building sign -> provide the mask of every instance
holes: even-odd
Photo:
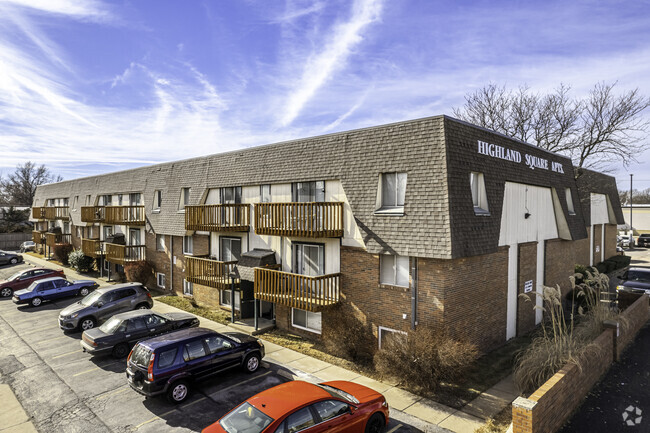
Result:
[[[528,293],[532,291],[533,289],[533,280],[529,280],[524,283],[524,293]]]
[[[478,153],[492,157],[518,163],[524,163],[532,170],[536,169],[551,170],[551,171],[564,174],[562,163],[553,161],[529,154],[525,154],[522,159],[522,154],[516,150],[510,149],[497,145],[478,140]]]

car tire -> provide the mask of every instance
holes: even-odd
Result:
[[[366,424],[365,433],[380,433],[384,430],[385,422],[383,415],[379,413],[374,413],[370,418]]]
[[[166,394],[167,398],[170,403],[179,404],[186,400],[189,396],[190,392],[190,388],[187,382],[183,380],[179,380],[170,384]]]
[[[16,258],[12,258],[10,261],[11,264],[16,264],[18,263],[18,259]]]
[[[261,359],[259,354],[255,353],[252,353],[247,356],[244,361],[243,366],[245,371],[250,374],[250,373],[254,373],[259,368]]]
[[[127,356],[129,352],[129,348],[128,344],[124,343],[120,343],[115,346],[114,347],[112,351],[112,356],[115,358],[119,359],[123,358]]]
[[[11,288],[7,287],[0,289],[0,296],[3,297],[11,297],[13,293],[13,291]]]
[[[80,296],[84,296],[88,295],[89,291],[88,287],[83,287],[79,290],[78,295]]]
[[[42,298],[38,297],[36,297],[31,299],[30,304],[33,307],[37,307],[41,305],[43,301]]]
[[[135,308],[136,310],[141,309],[150,309],[150,306],[146,303],[140,303],[142,304],[138,304]]]
[[[96,325],[96,321],[94,318],[90,317],[86,317],[79,320],[78,328],[81,332],[94,328]]]

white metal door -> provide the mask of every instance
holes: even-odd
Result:
[[[508,263],[508,285],[507,308],[507,318],[506,339],[510,339],[516,336],[517,308],[518,263],[518,244],[514,244],[509,246]]]

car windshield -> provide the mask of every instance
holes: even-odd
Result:
[[[14,281],[22,275],[24,271],[19,271],[21,272],[18,272],[9,277],[7,281]]]
[[[102,293],[98,292],[94,292],[84,297],[80,302],[80,304],[84,306],[89,306],[93,304],[101,297]]]
[[[151,351],[146,347],[140,344],[138,344],[134,349],[130,359],[135,365],[146,368],[148,367],[149,361],[151,355]]]
[[[274,420],[247,402],[245,402],[231,412],[219,421],[221,427],[229,433],[259,433],[267,427]]]
[[[111,334],[113,333],[118,329],[122,322],[122,320],[114,317],[113,317],[109,319],[109,320],[99,327],[100,330],[107,334]]]
[[[359,400],[350,394],[344,391],[325,384],[316,384],[334,397],[338,398],[342,398],[354,404],[359,404]]]

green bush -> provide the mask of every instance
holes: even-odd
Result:
[[[147,286],[150,281],[153,277],[153,269],[151,265],[147,262],[143,260],[138,261],[130,262],[124,265],[124,271],[126,278],[127,282],[138,282],[146,286]]]
[[[614,269],[620,269],[630,265],[631,260],[631,256],[621,255],[617,255],[609,258],[607,261],[611,261],[615,263],[616,264],[616,268]]]
[[[53,248],[52,248],[55,259],[61,262],[62,264],[67,266],[69,264],[68,261],[69,254],[75,249],[71,244],[66,243],[64,244],[55,244]]]
[[[82,250],[76,249],[70,253],[68,257],[68,261],[71,267],[77,271],[82,273],[86,273],[90,271],[93,267],[94,263],[94,259],[90,257],[85,255]]]

